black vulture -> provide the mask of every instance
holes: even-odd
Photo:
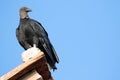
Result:
[[[46,59],[48,63],[53,70],[57,69],[55,65],[55,63],[58,63],[59,61],[59,59],[53,46],[50,41],[48,37],[48,35],[46,31],[41,24],[42,23],[40,23],[37,21],[33,19],[29,18],[28,14],[27,13],[32,11],[32,10],[26,7],[22,7],[21,9],[20,7],[20,22],[18,28],[16,30],[16,36],[18,40],[18,41],[22,47],[26,50],[34,46],[34,45],[42,51],[44,52]]]

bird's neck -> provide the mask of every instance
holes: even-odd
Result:
[[[29,18],[28,14],[27,16],[21,16],[20,19],[29,19]]]
[[[20,24],[23,24],[28,22],[29,18],[20,18]]]
[[[28,17],[29,18],[24,17],[26,18],[20,18],[20,21],[23,21],[31,19]]]

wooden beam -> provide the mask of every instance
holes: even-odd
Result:
[[[41,53],[34,56],[34,57],[28,60],[17,67],[11,71],[1,77],[0,80],[17,80],[18,79],[29,72],[30,71],[34,69],[42,76],[43,80],[53,80],[51,76],[51,74],[46,63],[46,61],[45,57],[43,53]]]
[[[41,75],[39,75],[39,73],[35,70],[33,70],[29,72],[18,79],[16,80],[43,80]]]

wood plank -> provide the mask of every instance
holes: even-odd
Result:
[[[24,75],[19,79],[17,80],[43,80],[41,74],[40,76],[36,70],[33,70],[28,73]]]
[[[23,63],[11,71],[1,77],[0,80],[15,80],[19,77],[23,75],[29,71],[33,69],[34,69],[36,64],[43,64],[41,63],[44,62],[45,57],[43,53],[39,53],[41,54],[38,54],[34,57],[30,59],[24,63]],[[42,60],[43,60],[43,61],[42,61]]]

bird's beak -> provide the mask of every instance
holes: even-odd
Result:
[[[27,8],[26,12],[32,12],[32,10],[28,8]]]

